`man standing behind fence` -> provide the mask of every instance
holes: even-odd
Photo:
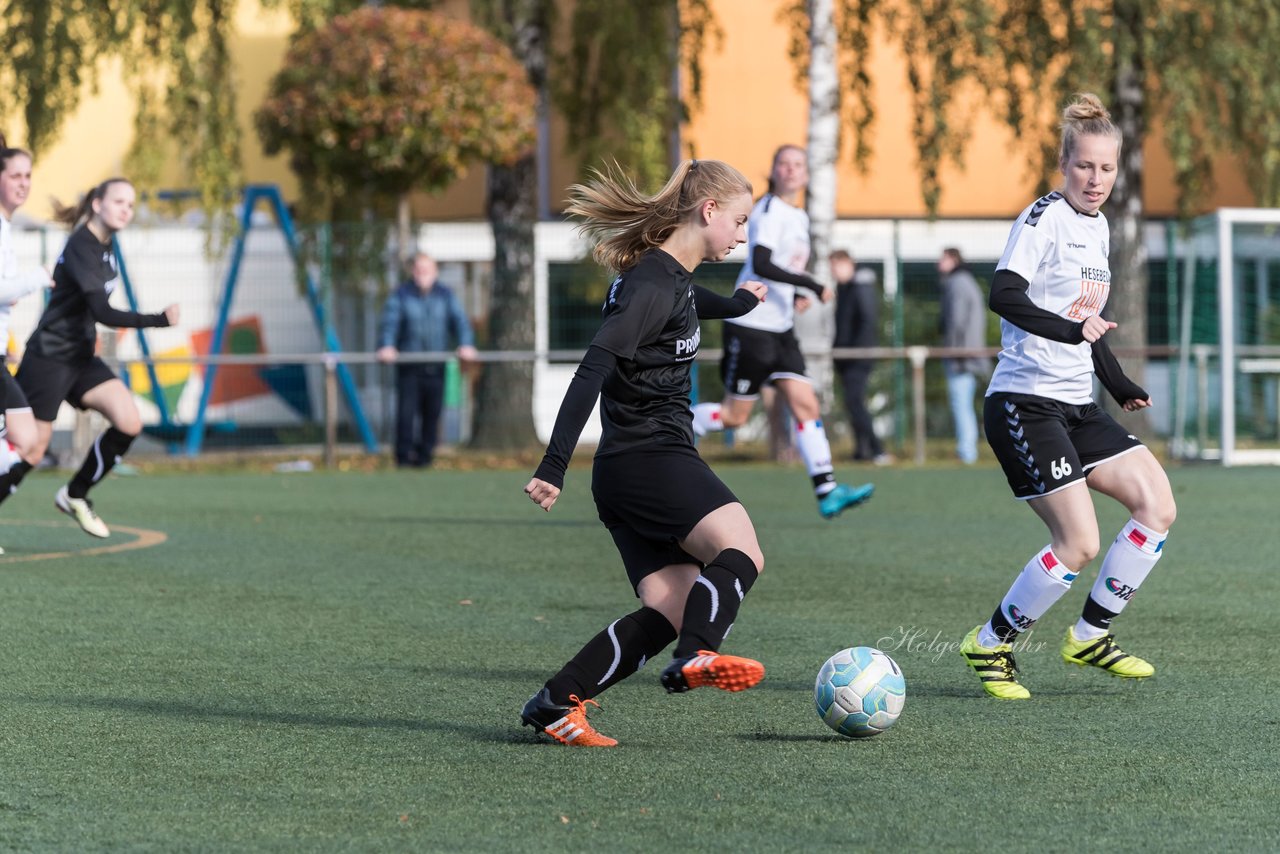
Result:
[[[833,345],[836,349],[879,347],[879,296],[875,273],[868,267],[857,268],[851,254],[844,250],[835,250],[829,256],[830,269],[837,288],[835,331]],[[841,379],[844,402],[854,437],[854,460],[885,465],[893,463],[895,458],[886,452],[874,429],[873,420],[867,404],[867,387],[874,363],[871,359],[837,359],[834,363]]]
[[[945,248],[938,262],[941,291],[941,324],[944,347],[978,349],[986,347],[986,301],[973,275],[966,266],[959,249]],[[979,378],[985,380],[990,375],[991,363],[985,355],[943,359],[951,411],[955,425],[957,442],[956,451],[958,458],[967,465],[976,462],[978,431],[975,406],[976,385]]]
[[[432,462],[444,400],[445,362],[400,362],[400,354],[455,352],[459,360],[472,361],[477,357],[472,327],[456,295],[447,287],[437,282],[438,268],[436,261],[424,252],[417,252],[412,261],[412,280],[402,283],[388,298],[380,318],[377,357],[383,363],[396,363],[396,393],[397,397],[395,459],[397,467],[427,467]]]

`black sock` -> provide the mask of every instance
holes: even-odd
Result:
[[[1090,595],[1087,599],[1082,611],[1082,619],[1087,623],[1095,627],[1109,632],[1111,623],[1118,614],[1103,607]]]
[[[829,493],[837,484],[835,477],[834,472],[826,472],[810,476],[816,497],[820,499]]]
[[[738,614],[740,604],[758,576],[754,562],[744,553],[735,549],[725,549],[704,568],[695,583],[686,602],[682,627],[674,654],[674,658],[689,658],[704,650],[717,652]]]
[[[998,606],[991,618],[991,623],[993,631],[1002,643],[1012,643],[1020,632],[1008,619]]]
[[[68,495],[73,498],[81,499],[85,498],[89,489],[105,477],[128,449],[136,437],[123,432],[111,426],[97,438],[80,469],[68,485]]]
[[[21,482],[32,469],[31,465],[24,460],[19,460],[6,472],[0,476],[0,503],[7,499],[18,487]]]
[[[646,606],[620,618],[594,637],[546,683],[552,702],[568,704],[570,695],[586,700],[599,695],[614,684],[631,675],[670,644],[676,637],[675,629],[661,613]]]

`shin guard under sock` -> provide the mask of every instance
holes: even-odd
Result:
[[[674,655],[678,658],[692,657],[702,650],[714,652],[718,650],[736,618],[741,602],[759,575],[754,563],[745,553],[735,549],[725,549],[708,564],[696,580],[686,602],[682,626]]]
[[[88,490],[106,476],[129,448],[136,437],[123,432],[111,426],[97,437],[80,469],[68,485],[68,495],[72,498],[82,499],[86,497]]]
[[[670,644],[676,638],[676,631],[666,617],[652,608],[644,607],[618,619],[594,637],[546,683],[552,701],[564,705],[572,694],[583,700],[597,696],[611,686],[631,675]]]

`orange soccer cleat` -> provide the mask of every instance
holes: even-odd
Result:
[[[702,650],[696,656],[674,660],[661,672],[660,681],[669,693],[681,693],[698,687],[713,687],[732,692],[745,690],[759,683],[764,677],[765,669],[763,664],[751,659]]]
[[[557,742],[568,746],[591,747],[610,747],[618,745],[617,741],[596,731],[588,721],[586,715],[586,703],[599,706],[594,700],[581,700],[575,695],[570,695],[570,705],[555,704],[551,699],[548,689],[544,687],[525,704],[521,714],[522,724],[535,728],[535,732],[544,733]]]

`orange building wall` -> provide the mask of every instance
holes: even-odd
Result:
[[[714,10],[726,34],[721,49],[704,57],[704,107],[695,114],[683,138],[701,156],[729,160],[762,188],[768,173],[771,153],[782,143],[804,143],[807,125],[807,94],[797,83],[788,51],[788,32],[778,17],[779,0],[713,0]],[[852,166],[851,139],[844,138],[839,171],[838,213],[842,218],[925,217],[911,126],[911,104],[902,52],[880,33],[873,41],[871,62],[877,118],[872,141],[873,154],[865,176]],[[972,96],[972,135],[964,153],[965,169],[948,166],[941,173],[940,217],[1004,217],[1016,214],[1033,199],[1037,181],[1027,168],[1025,152],[1013,149],[1013,134]],[[1176,195],[1168,153],[1153,133],[1143,149],[1147,163],[1145,197],[1149,216],[1176,215]],[[1217,189],[1200,206],[1207,211],[1222,206],[1249,206],[1257,203],[1231,156],[1218,158]]]
[[[684,145],[699,156],[725,159],[741,169],[763,190],[772,152],[780,143],[804,143],[807,120],[807,95],[798,87],[788,51],[788,32],[778,13],[784,0],[712,0],[725,39],[718,48],[711,44],[704,59],[704,102],[682,134]],[[847,138],[839,170],[838,213],[845,218],[926,216],[920,192],[903,60],[897,48],[881,37],[874,42],[872,61],[878,117],[872,141],[873,155],[865,175],[853,168]],[[134,103],[121,79],[118,62],[103,66],[98,92],[86,91],[80,107],[65,123],[57,144],[38,158],[32,198],[23,212],[38,219],[50,216],[49,195],[68,201],[107,176],[120,174],[131,142]],[[1012,134],[974,101],[972,137],[965,151],[966,169],[944,169],[940,217],[1008,217],[1022,209],[1033,197],[1037,181],[1027,170],[1025,154],[1012,148]],[[292,23],[283,10],[264,11],[255,0],[242,0],[237,11],[237,36],[233,44],[245,180],[251,183],[280,183],[288,197],[296,197],[297,185],[284,156],[267,157],[262,150],[251,120],[284,56]],[[440,195],[415,195],[412,212],[419,219],[480,219],[484,217],[484,168],[476,167]],[[1158,141],[1147,141],[1146,199],[1150,215],[1174,215],[1176,199],[1167,152]],[[578,178],[578,163],[566,153],[564,123],[552,118],[551,209],[560,209],[567,186]],[[1202,209],[1256,204],[1233,160],[1224,156],[1218,160],[1217,190],[1201,205]],[[466,16],[467,0],[448,0],[439,7],[448,15]],[[181,180],[176,149],[167,184],[178,187]],[[11,143],[23,145],[13,121],[7,129]]]

